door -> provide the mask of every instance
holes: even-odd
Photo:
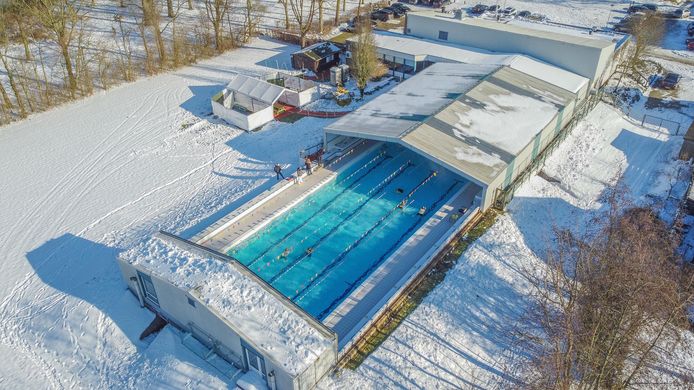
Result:
[[[248,369],[259,373],[261,377],[265,378],[265,366],[263,357],[259,354],[253,349],[249,346],[243,345],[244,356],[247,364]]]
[[[149,275],[142,273],[138,271],[138,275],[140,282],[144,295],[145,300],[149,303],[155,306],[159,307],[158,298],[151,278]]]

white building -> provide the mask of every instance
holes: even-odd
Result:
[[[230,363],[225,373],[229,378],[238,379],[243,371],[254,372],[266,381],[270,389],[310,389],[335,365],[337,357],[337,339],[334,333],[241,264],[231,258],[171,235],[160,233],[148,241],[122,254],[118,262],[128,287],[139,298],[140,302],[185,332],[184,338],[193,337],[205,346],[204,358],[211,363],[219,357]]]
[[[236,75],[221,92],[212,97],[211,101],[213,113],[227,122],[247,131],[253,130],[273,120],[274,118],[273,106],[285,92],[285,88],[258,79],[243,75]]]
[[[479,18],[465,18],[459,19],[450,14],[428,11],[407,13],[405,33],[415,37],[444,42],[498,52],[524,54],[572,72],[591,80],[593,86],[601,85],[611,73],[610,66],[616,50],[629,38],[622,34],[594,32],[588,29],[581,29],[516,20],[498,22]]]

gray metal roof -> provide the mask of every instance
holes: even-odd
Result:
[[[398,85],[350,114],[343,117],[326,128],[329,133],[350,135],[357,134],[365,138],[388,141],[397,141],[405,132],[423,121],[479,82],[485,76],[498,69],[498,65],[478,65],[447,63],[439,63],[429,67],[410,79]]]
[[[280,96],[284,93],[285,89],[276,85],[258,79],[243,75],[236,75],[229,83],[226,88],[231,91],[237,92],[248,96],[254,99],[270,105],[274,104]]]
[[[500,175],[513,160],[558,114],[561,110],[576,98],[575,94],[542,80],[506,66],[499,68],[487,76],[481,76],[491,68],[481,65],[455,64],[436,64],[397,87],[399,92],[427,90],[431,84],[442,95],[435,103],[429,104],[417,94],[397,94],[403,99],[408,100],[406,108],[396,112],[393,108],[394,101],[384,95],[378,98],[326,128],[325,132],[400,143],[464,176],[474,179],[479,184],[489,184]],[[396,116],[410,108],[419,109],[406,121]],[[465,83],[457,82],[455,74],[477,75]],[[449,74],[447,83],[441,84],[443,74]],[[394,125],[380,124],[394,118]],[[471,67],[476,67],[481,70],[476,74]]]

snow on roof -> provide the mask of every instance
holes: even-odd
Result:
[[[538,23],[520,21],[511,23],[494,21],[481,18],[469,18],[457,19],[451,14],[429,11],[422,11],[420,12],[412,12],[408,14],[423,17],[441,19],[448,22],[452,22],[494,30],[511,32],[515,34],[542,38],[577,45],[602,49],[609,47],[614,44],[610,40],[606,40],[598,36],[594,36],[585,31],[558,26],[552,26],[555,28],[547,28],[542,26],[549,26]]]
[[[337,46],[330,42],[320,42],[315,44],[308,46],[296,52],[296,53],[300,53],[305,54],[315,60],[318,60],[327,56],[340,52],[342,50]]]
[[[507,66],[502,67],[487,76],[477,76],[477,82],[469,81],[463,85],[455,83],[456,77],[450,75],[448,83],[442,86],[436,78],[430,83],[431,75],[447,74],[454,75],[462,70],[471,74],[476,66],[482,72],[490,70],[491,65],[447,64],[435,64],[391,90],[414,107],[423,100],[419,94],[411,94],[411,91],[427,90],[431,84],[438,92],[444,92],[434,105],[428,105],[412,118],[405,130],[401,131],[405,126],[396,126],[384,132],[381,122],[406,111],[398,106],[396,101],[383,95],[326,128],[326,132],[401,143],[458,173],[473,179],[482,184],[490,184],[543,129],[568,105],[576,99],[576,94]]]
[[[254,99],[270,105],[274,104],[284,92],[284,88],[278,86],[259,79],[239,74],[234,77],[228,84],[226,88],[231,91],[237,92],[248,96]]]
[[[436,112],[462,93],[478,83],[480,79],[497,69],[497,65],[476,65],[449,63],[439,63],[431,66],[351,113],[326,127],[327,131],[333,133],[359,134],[366,138],[395,141],[404,133],[412,127],[417,125]]]
[[[585,39],[602,40],[602,41],[616,43],[622,41],[628,34],[611,31],[596,31],[590,28],[584,27],[553,23],[544,23],[523,19],[510,19],[505,23],[530,29],[543,31],[565,35],[571,35]],[[609,46],[609,43],[605,43],[605,47]]]
[[[415,57],[423,57],[416,60],[427,60],[433,62],[458,62],[472,64],[483,64],[506,65],[565,89],[572,92],[577,92],[589,82],[587,78],[524,55],[495,52],[482,49],[429,40],[391,32],[378,31],[374,32],[377,48],[395,51]],[[353,37],[350,41],[354,41]]]
[[[304,371],[314,360],[333,344],[333,340],[320,332],[305,319],[250,277],[239,270],[239,266],[231,262],[225,262],[212,256],[186,250],[159,236],[156,236],[121,254],[121,259],[144,269],[195,296],[208,307],[216,311],[248,342],[254,343],[262,352],[284,368],[290,374],[297,375]]]

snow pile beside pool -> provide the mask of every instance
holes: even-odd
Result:
[[[196,290],[190,294],[197,296],[206,306],[215,310],[242,335],[257,343],[258,347],[291,374],[300,374],[319,356],[332,345],[332,340],[318,331],[307,321],[262,287],[259,283],[240,272],[236,265],[182,249],[158,237],[154,237],[122,254],[120,259],[147,269],[157,276],[186,291]]]

